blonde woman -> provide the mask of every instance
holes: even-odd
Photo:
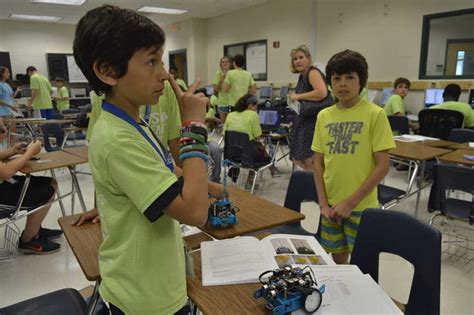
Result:
[[[291,58],[291,72],[300,74],[298,80],[294,93],[290,93],[289,97],[291,101],[298,101],[300,105],[299,115],[294,118],[291,138],[290,157],[297,166],[305,170],[311,171],[313,168],[313,157],[314,153],[311,149],[312,138],[314,133],[317,115],[320,110],[332,104],[332,99],[328,91],[324,74],[318,69],[312,65],[311,55],[308,48],[303,45],[292,50],[290,54]]]
[[[220,61],[220,70],[217,71],[213,80],[214,92],[217,96],[217,103],[219,115],[223,124],[227,116],[230,111],[229,110],[230,106],[228,98],[228,93],[224,89],[224,81],[226,77],[227,72],[232,69],[232,62],[230,56],[223,56]]]

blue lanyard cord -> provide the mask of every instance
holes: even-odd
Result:
[[[174,168],[172,160],[168,152],[157,136],[153,132],[147,124],[146,126],[148,127],[156,141],[157,141],[161,149],[161,151],[143,129],[136,121],[125,112],[121,109],[111,104],[104,100],[103,99],[102,105],[102,109],[120,118],[128,123],[137,129],[142,136],[146,139],[159,155],[167,167],[173,172]],[[146,124],[143,120],[142,122]]]

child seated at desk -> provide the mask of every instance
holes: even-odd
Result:
[[[103,241],[99,250],[99,264],[102,281],[99,289],[101,297],[109,302],[112,314],[184,314],[183,308],[187,301],[184,250],[179,222],[194,226],[206,224],[208,209],[207,186],[201,183],[206,182],[207,132],[204,124],[207,98],[192,94],[200,82],[193,82],[185,94],[164,69],[162,60],[165,38],[163,30],[149,19],[131,10],[105,5],[89,11],[78,23],[73,46],[74,56],[79,67],[97,94],[105,94],[101,112],[90,137],[89,160],[97,196],[97,205],[100,213]],[[175,174],[171,156],[165,146],[140,118],[139,109],[142,104],[156,104],[164,88],[164,81],[169,80],[178,99],[183,124],[180,136],[180,158],[183,162],[182,178]]]
[[[448,84],[445,88],[443,92],[443,103],[429,107],[429,109],[441,109],[454,110],[462,113],[464,117],[463,127],[470,128],[474,127],[474,111],[469,104],[465,103],[459,102],[459,98],[461,94],[461,89],[459,85],[455,84]]]
[[[41,225],[50,208],[49,202],[53,199],[57,189],[57,183],[52,177],[32,176],[22,204],[22,209],[33,210],[43,205],[46,205],[35,212],[28,215],[27,218],[25,228],[22,233],[19,243],[19,251],[24,253],[44,255],[56,252],[60,249],[60,244],[50,241],[61,236],[62,231],[43,228]],[[17,176],[15,175],[30,159],[41,151],[41,143],[36,140],[25,147],[22,143],[18,143],[7,149],[0,150],[0,159],[5,160],[17,154],[22,154],[17,158],[0,164],[0,204],[11,206],[17,206],[23,187],[25,180],[25,176]]]

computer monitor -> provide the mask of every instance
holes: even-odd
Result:
[[[389,87],[385,88],[383,88],[383,90],[382,97],[380,101],[380,105],[385,105],[385,104],[389,98],[393,93],[393,88]]]
[[[272,126],[279,124],[279,115],[278,111],[274,110],[260,110],[259,112],[260,124],[263,125],[274,125]]]
[[[289,91],[289,87],[287,86],[282,86],[280,89],[280,99],[286,99],[287,95]]]
[[[469,94],[469,98],[468,101],[471,106],[472,109],[474,109],[474,89],[471,89]]]
[[[435,105],[443,103],[443,93],[444,89],[435,88],[425,89],[425,107],[429,107]]]
[[[270,86],[261,86],[259,90],[259,98],[262,99],[271,99],[272,97],[273,92],[273,88]]]
[[[214,95],[214,87],[211,85],[205,87],[207,96],[209,96],[209,97],[213,95]]]

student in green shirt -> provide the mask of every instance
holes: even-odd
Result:
[[[249,93],[252,94],[256,94],[256,85],[252,76],[251,73],[243,69],[245,62],[244,56],[240,55],[236,55],[233,61],[234,69],[229,71],[228,72],[224,81],[224,90],[228,95],[228,99],[230,107],[234,107],[238,100],[245,95]]]
[[[111,314],[182,314],[187,299],[184,251],[179,222],[194,226],[204,225],[207,220],[208,208],[206,177],[207,146],[205,142],[207,134],[204,124],[207,100],[204,96],[192,94],[200,82],[193,83],[185,94],[163,68],[162,57],[164,49],[165,35],[162,29],[148,18],[131,10],[105,5],[87,12],[77,24],[73,48],[75,60],[96,93],[105,95],[101,113],[95,125],[90,138],[89,160],[95,188],[103,238],[99,251],[99,264],[102,282],[99,291],[102,298],[110,303]],[[140,118],[139,109],[142,104],[155,104],[163,92],[164,81],[169,79],[178,100],[183,124],[180,136],[180,158],[183,162],[183,172],[175,172],[170,155],[165,146]]]
[[[48,119],[51,117],[54,112],[52,102],[51,96],[52,92],[52,87],[48,79],[42,75],[38,73],[37,69],[33,66],[29,66],[26,71],[30,79],[31,97],[28,101],[27,106],[29,110],[33,109],[35,117],[40,117]]]
[[[188,87],[184,80],[180,78],[178,78],[178,74],[176,69],[173,68],[169,70],[169,74],[172,75],[178,85],[181,89],[182,91],[186,91]]]
[[[394,93],[387,101],[384,107],[384,110],[388,117],[389,116],[393,115],[400,116],[405,116],[406,112],[405,104],[404,99],[408,93],[411,83],[408,79],[401,77],[395,80],[394,85]]]
[[[216,100],[221,121],[224,123],[227,115],[230,111],[228,93],[224,89],[224,81],[228,72],[232,69],[232,64],[230,56],[225,56],[221,58],[219,65],[220,65],[220,69],[215,74],[214,78],[213,83],[214,90],[217,96],[217,100]]]
[[[58,112],[61,112],[70,108],[69,99],[69,93],[67,88],[64,84],[64,79],[59,77],[57,77],[56,79],[55,77],[55,82],[58,89],[57,96],[53,98],[56,100],[56,104]]]
[[[443,92],[443,98],[444,102],[442,104],[436,105],[429,107],[429,109],[443,109],[454,110],[462,113],[464,116],[463,127],[474,127],[474,111],[469,104],[465,103],[459,102],[459,98],[461,94],[461,89],[459,85],[455,84],[448,84],[445,88]]]

